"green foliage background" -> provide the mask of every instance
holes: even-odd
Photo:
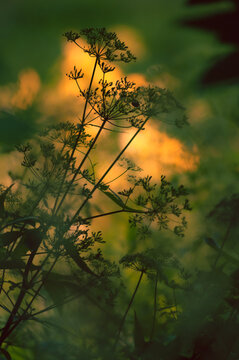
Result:
[[[178,326],[184,338],[188,339],[184,346],[183,356],[190,358],[194,341],[202,325],[201,320],[210,317],[217,305],[228,290],[230,283],[229,276],[235,268],[227,264],[223,274],[219,271],[213,275],[209,272],[210,266],[215,260],[216,252],[205,243],[204,238],[209,235],[220,242],[226,230],[228,209],[219,222],[210,221],[206,215],[224,198],[238,192],[238,120],[239,116],[238,99],[238,84],[224,84],[207,87],[200,87],[200,78],[204,72],[215,59],[231,50],[229,45],[221,44],[214,35],[198,30],[183,27],[179,22],[183,19],[223,11],[231,6],[229,2],[222,2],[207,6],[197,6],[189,9],[184,0],[150,0],[116,1],[109,0],[97,1],[55,0],[47,1],[13,0],[2,3],[0,17],[0,46],[1,50],[0,65],[0,86],[15,82],[20,71],[26,68],[33,68],[39,73],[42,83],[47,86],[56,80],[57,76],[54,65],[61,56],[62,46],[62,34],[69,30],[77,30],[86,27],[104,27],[109,28],[119,25],[127,25],[138,32],[146,48],[146,55],[137,62],[125,67],[125,72],[142,72],[150,80],[160,76],[161,72],[166,71],[180,80],[180,85],[175,91],[175,95],[188,109],[197,100],[202,100],[209,104],[211,111],[209,116],[201,121],[191,123],[190,127],[180,130],[165,125],[164,129],[168,134],[179,138],[189,149],[196,145],[198,149],[200,158],[199,166],[195,171],[182,174],[175,174],[171,179],[177,184],[183,182],[191,192],[190,198],[193,208],[190,224],[184,240],[173,241],[163,234],[153,233],[153,239],[147,245],[163,244],[174,249],[176,255],[184,261],[188,271],[193,274],[195,285],[192,297],[178,299],[188,311]],[[53,319],[54,325],[43,332],[39,329],[39,340],[36,345],[31,332],[27,340],[34,345],[33,350],[28,350],[26,344],[19,344],[19,350],[15,347],[11,349],[12,359],[59,359],[64,354],[68,354],[65,359],[90,359],[89,351],[90,343],[82,341],[79,354],[79,338],[84,339],[86,334],[94,336],[97,343],[102,345],[102,358],[104,358],[104,346],[108,333],[112,331],[111,326],[104,328],[104,334],[100,331],[105,325],[105,317],[101,315],[85,300],[85,312],[77,308],[77,302],[60,310],[60,318],[65,321]],[[34,103],[32,109],[20,114],[10,114],[0,110],[0,140],[2,153],[10,152],[16,143],[26,139],[37,131],[36,118],[41,110]],[[136,243],[133,230],[125,227],[126,216],[112,219],[111,226],[103,232],[106,242],[114,242],[115,246],[106,245],[105,252],[119,260],[125,253],[137,251],[142,245]],[[151,284],[145,279],[139,296],[135,301],[135,309],[146,334],[150,332],[149,316],[153,302]],[[237,241],[238,231],[235,224],[226,249],[237,261],[238,247]],[[128,279],[125,297],[128,298],[136,281],[136,276],[129,271],[123,274]],[[170,331],[170,324],[166,329],[162,316],[162,327],[156,330],[165,335],[165,343],[173,343],[174,339]],[[232,336],[238,329],[234,323],[228,336]],[[134,316],[133,311],[128,323],[133,326]],[[80,322],[77,317],[72,318],[72,308],[79,316]],[[208,289],[208,283],[213,284],[214,288]],[[59,331],[54,331],[54,326],[59,327]],[[202,272],[195,276],[197,270]],[[170,346],[166,348],[170,354]]]

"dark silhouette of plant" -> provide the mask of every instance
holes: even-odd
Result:
[[[20,332],[24,335],[29,322],[40,322],[39,315],[82,296],[86,298],[115,320],[119,315],[112,310],[119,290],[114,286],[114,279],[120,276],[118,265],[103,257],[101,247],[104,242],[101,231],[95,232],[91,231],[91,220],[123,212],[130,214],[129,224],[136,228],[140,240],[150,234],[150,225],[157,224],[159,229],[168,229],[182,237],[186,222],[183,212],[191,209],[185,196],[187,192],[183,186],[175,187],[162,176],[160,185],[152,184],[150,176],[138,178],[131,173],[138,169],[133,163],[123,157],[127,149],[139,133],[144,130],[149,120],[162,114],[175,113],[175,125],[182,126],[187,123],[183,108],[168,90],[156,86],[138,87],[126,77],[118,80],[114,83],[107,80],[107,74],[115,70],[112,64],[117,61],[126,63],[136,60],[124,43],[119,40],[116,34],[102,29],[89,28],[76,33],[71,31],[65,34],[66,39],[80,48],[95,60],[88,88],[83,90],[81,83],[83,69],[78,70],[76,66],[67,76],[76,83],[80,96],[84,101],[83,110],[76,123],[65,122],[52,124],[27,143],[18,145],[17,149],[22,155],[22,164],[23,170],[19,173],[10,173],[13,181],[9,187],[0,187],[0,266],[1,272],[0,295],[0,305],[2,310],[0,344],[2,353],[7,360],[11,358],[8,346],[17,343]],[[143,254],[127,255],[120,262],[125,266],[134,268],[141,273],[138,284],[119,327],[117,338],[119,337],[129,310],[144,273],[151,273],[157,284],[161,280],[174,287],[163,273],[162,268],[168,260],[167,254],[152,250],[146,250]],[[96,167],[92,159],[99,139],[103,132],[132,128],[136,130],[128,142],[108,165],[101,176],[97,176]],[[124,162],[126,169],[123,174],[128,173],[129,188],[116,193],[105,179],[115,165],[120,161]],[[94,196],[96,191],[107,197],[117,209],[99,209]],[[97,68],[101,69],[102,76],[97,85],[93,85]],[[151,339],[154,333],[156,306],[155,302]],[[97,130],[94,135],[87,133],[90,126]],[[100,301],[96,300],[96,294],[101,294]]]

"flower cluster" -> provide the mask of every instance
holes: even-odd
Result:
[[[189,194],[182,184],[177,188],[165,179],[165,176],[161,175],[161,183],[159,186],[151,183],[151,177],[147,176],[143,178],[138,179],[134,176],[129,176],[129,181],[134,184],[134,189],[139,186],[143,191],[134,199],[130,197],[133,191],[130,191],[129,197],[132,202],[143,210],[139,210],[136,214],[132,215],[129,220],[131,226],[137,228],[139,236],[143,238],[150,234],[150,227],[152,223],[156,223],[160,231],[161,229],[171,229],[177,236],[184,237],[184,231],[187,225],[186,219],[182,214],[184,211],[191,210],[188,199],[184,197]],[[122,196],[125,193],[121,192]],[[176,223],[178,225],[172,225]]]
[[[115,32],[109,32],[104,28],[87,28],[82,30],[78,33],[70,31],[64,34],[68,41],[74,42],[78,46],[85,52],[89,54],[90,56],[95,57],[99,60],[115,61],[119,61],[127,63],[136,60],[135,56],[130,52],[124,42],[120,41],[117,36]],[[76,41],[81,38],[85,39],[88,45],[83,45]]]

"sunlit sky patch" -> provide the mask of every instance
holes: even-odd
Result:
[[[68,79],[66,75],[76,66],[78,70],[82,68],[84,75],[83,79],[80,79],[82,88],[87,88],[93,67],[94,59],[71,43],[63,44],[62,56],[59,62],[59,68],[60,72],[58,80],[52,85],[41,87],[41,83],[38,73],[33,69],[26,69],[21,72],[16,83],[0,88],[1,97],[0,104],[1,109],[12,109],[16,108],[25,109],[34,103],[36,96],[40,91],[39,102],[43,117],[53,116],[56,118],[77,122],[80,117],[82,109],[82,100],[78,95],[78,90],[74,81]],[[155,179],[158,179],[162,173],[166,174],[181,173],[185,171],[195,171],[200,160],[196,147],[192,149],[187,149],[181,141],[168,135],[165,131],[160,131],[160,127],[156,127],[152,122],[143,133],[136,138],[131,148],[129,148],[126,155],[137,161],[138,165],[143,168],[146,173],[151,173]],[[123,26],[118,26],[112,30],[119,32],[119,37],[129,45],[129,47],[139,58],[144,56],[146,47],[138,33],[129,27]],[[208,106],[206,102],[201,102],[196,100],[191,106],[189,112],[193,119],[200,119],[208,114]],[[159,77],[155,79],[154,83],[159,86],[173,88],[181,85],[179,81],[169,74],[165,72]],[[139,73],[128,74],[128,79],[135,82],[139,86],[146,86],[149,84],[144,74]],[[117,65],[115,71],[111,72],[107,74],[107,80],[113,82],[125,76],[122,69]],[[120,134],[118,142],[115,146],[123,146],[128,138],[134,130]],[[101,71],[98,67],[95,78],[94,85],[95,87],[101,77]],[[2,158],[1,162],[3,166],[6,160]],[[8,155],[3,158],[7,158],[12,155]],[[4,176],[5,182],[8,177]],[[94,129],[89,131],[94,133]]]

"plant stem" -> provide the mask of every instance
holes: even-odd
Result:
[[[57,196],[55,202],[55,203],[52,211],[53,215],[56,209],[57,205],[61,192],[65,179],[75,152],[80,138],[81,136],[85,120],[86,111],[89,99],[90,92],[92,85],[96,69],[97,64],[98,62],[98,58],[96,58],[90,81],[84,107],[83,112],[81,124],[81,127],[78,134],[73,148],[69,159],[68,164],[66,168],[60,185]]]
[[[28,310],[38,295],[40,291],[43,286],[46,279],[48,277],[56,263],[58,259],[58,257],[56,257],[50,268],[41,283],[33,296],[31,300],[28,304],[22,315],[20,317],[14,324],[11,328],[11,326],[13,322],[15,316],[23,300],[25,295],[25,291],[22,291],[23,288],[22,288],[14,308],[12,311],[8,321],[6,325],[3,329],[2,336],[1,334],[0,341],[0,348],[1,346],[4,341],[13,331],[20,323],[24,318]]]
[[[66,190],[56,210],[55,211],[55,215],[57,214],[63,202],[76,178],[80,171],[86,159],[88,158],[89,154],[93,148],[98,138],[102,131],[107,120],[104,120],[101,125],[101,126],[96,135],[93,141],[85,154],[72,179],[68,185]]]
[[[113,211],[106,213],[101,214],[92,216],[87,218],[83,218],[82,221],[86,221],[91,220],[93,219],[102,217],[115,214],[120,213],[139,213],[143,214],[147,213],[143,210],[138,210],[134,209],[130,210],[121,209],[119,210]]]
[[[104,128],[104,126],[106,123],[108,119],[106,115],[105,106],[105,73],[103,73],[103,79],[102,83],[103,89],[102,87],[103,105],[103,110],[104,108],[103,116],[103,120],[101,125],[93,141],[90,145],[88,149],[78,167],[64,194],[55,212],[55,216],[57,214],[68,193],[78,174],[79,174],[82,167],[88,157],[96,142]],[[89,94],[92,83],[93,78],[92,76],[87,95],[87,103],[89,99]],[[83,114],[83,120],[81,121],[85,121],[86,117],[85,115],[86,105]],[[78,87],[81,92],[78,82],[76,81]],[[95,70],[95,67],[92,75],[93,77]]]
[[[35,252],[32,252],[27,262],[23,276],[22,286],[19,294],[15,304],[7,321],[2,331],[2,333],[0,337],[0,347],[5,339],[8,335],[9,330],[14,319],[14,318],[18,311],[25,296],[27,288],[28,288],[28,276],[35,254]]]
[[[226,242],[227,241],[233,224],[234,220],[233,218],[232,218],[228,226],[223,239],[222,244],[217,255],[215,262],[213,266],[214,270],[215,269],[218,261],[221,255]]]
[[[56,163],[55,163],[52,168],[50,173],[45,184],[46,185],[44,185],[39,197],[38,198],[35,203],[34,203],[30,213],[30,217],[34,212],[34,211],[37,207],[41,201],[43,197],[48,189],[48,186],[56,168]],[[64,143],[60,151],[60,155],[62,154],[65,148],[65,144]]]
[[[175,310],[176,314],[176,320],[178,317],[178,309],[177,304],[176,291],[174,287],[173,290],[173,294],[175,307],[176,312]]]
[[[83,202],[82,204],[73,216],[71,221],[70,224],[71,225],[73,224],[80,212],[88,201],[92,196],[95,191],[99,186],[103,180],[107,175],[120,158],[132,142],[141,130],[142,130],[149,118],[147,117],[146,119],[140,127],[135,133],[125,146],[120,152],[115,159],[108,168],[95,185],[89,194]]]
[[[136,294],[140,285],[144,272],[145,271],[141,271],[141,273],[138,281],[136,286],[129,303],[122,319],[117,333],[113,349],[115,350],[119,340],[120,336],[122,330],[128,313],[134,300]]]
[[[157,293],[158,277],[158,270],[157,272],[155,281],[154,296],[154,306],[153,319],[151,331],[150,337],[150,341],[152,341],[154,335],[155,327],[156,318],[157,306]]]

